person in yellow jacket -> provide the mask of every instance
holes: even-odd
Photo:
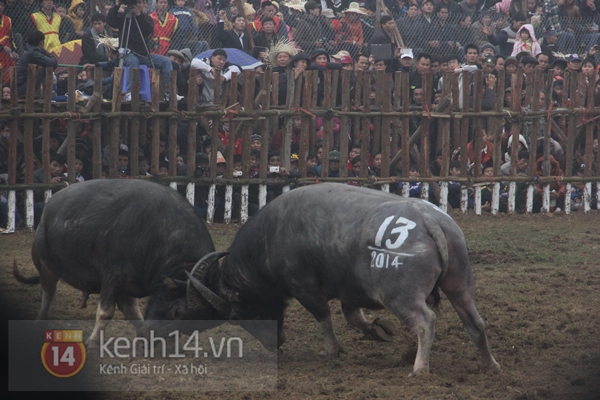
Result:
[[[59,33],[62,19],[59,14],[54,11],[54,0],[41,0],[41,10],[30,15],[36,29],[44,33],[45,37],[44,47],[50,52],[53,48],[61,44],[59,37]]]
[[[85,29],[89,27],[89,24],[86,18],[86,5],[84,0],[72,0],[71,6],[69,7],[67,16],[72,22],[76,32],[79,37],[81,37],[85,34]]]

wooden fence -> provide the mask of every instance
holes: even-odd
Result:
[[[535,185],[541,183],[544,187],[542,211],[550,211],[549,184],[558,179],[550,174],[550,134],[554,133],[565,150],[565,174],[560,179],[570,185],[574,183],[585,183],[584,209],[588,213],[593,196],[592,183],[600,180],[591,166],[597,161],[592,145],[600,109],[594,103],[595,77],[566,72],[559,107],[551,108],[554,71],[550,71],[545,84],[541,72],[525,77],[520,69],[512,78],[512,103],[510,109],[503,108],[505,75],[499,74],[494,110],[481,111],[483,88],[482,71],[476,71],[472,78],[467,71],[445,74],[441,103],[435,108],[432,104],[432,79],[428,74],[423,77],[423,107],[411,107],[408,73],[359,72],[352,78],[353,71],[307,71],[288,82],[285,105],[279,107],[279,73],[246,71],[222,86],[216,85],[213,105],[198,105],[197,70],[190,70],[188,91],[185,103],[177,103],[176,71],[172,72],[168,88],[171,95],[168,104],[164,103],[159,74],[152,74],[152,103],[140,102],[140,70],[132,70],[131,102],[123,104],[121,89],[123,69],[115,69],[113,99],[110,103],[100,102],[101,80],[95,79],[94,94],[87,104],[77,104],[75,92],[77,69],[69,66],[67,105],[51,103],[52,90],[43,90],[43,101],[36,100],[36,66],[29,65],[27,91],[24,103],[17,99],[16,71],[12,70],[10,107],[0,109],[0,120],[10,120],[11,133],[9,150],[8,193],[9,215],[8,232],[14,231],[14,215],[16,191],[26,191],[26,225],[33,228],[33,189],[45,189],[47,202],[53,190],[74,183],[76,125],[80,121],[89,121],[93,152],[93,178],[100,178],[102,173],[102,147],[108,143],[110,151],[109,178],[118,178],[119,133],[123,133],[129,146],[131,171],[138,171],[138,149],[147,142],[145,132],[151,132],[151,178],[173,186],[186,185],[186,197],[193,204],[196,185],[209,185],[207,222],[214,220],[215,193],[217,185],[226,186],[224,222],[231,222],[232,186],[241,186],[241,223],[248,219],[248,185],[259,185],[259,207],[266,205],[267,184],[284,186],[284,191],[289,190],[290,180],[268,179],[267,160],[270,138],[283,120],[284,138],[282,153],[283,165],[289,168],[292,134],[292,118],[300,116],[302,121],[299,149],[299,169],[302,175],[293,184],[301,185],[319,182],[356,182],[361,185],[378,187],[386,191],[398,182],[422,182],[422,197],[426,199],[430,185],[435,187],[441,210],[447,210],[448,181],[462,183],[462,211],[467,212],[467,188],[475,187],[475,214],[481,214],[481,184],[494,184],[491,213],[498,213],[501,181],[509,182],[508,213],[515,212],[516,183],[528,184],[526,212],[532,212]],[[518,142],[522,124],[532,119],[528,176],[516,176],[517,146],[512,146],[510,176],[499,177],[500,162],[494,163],[494,178],[483,177],[480,164],[476,162],[471,175],[468,170],[467,149],[469,127],[473,131],[475,154],[480,154],[483,145],[480,134],[483,119],[487,119],[488,131],[494,138],[494,160],[501,160],[501,128],[506,120],[511,121],[513,144]],[[169,160],[175,160],[178,120],[188,121],[187,176],[176,176],[176,162],[169,163],[169,177],[158,177],[161,119],[167,122]],[[66,183],[50,183],[50,122],[58,117],[67,121],[67,151],[68,179]],[[234,139],[243,137],[242,165],[249,166],[251,134],[258,130],[262,133],[259,179],[250,179],[245,168],[241,177],[233,177]],[[348,178],[348,142],[361,143],[362,154],[382,153],[381,177],[367,176],[367,162],[362,162],[360,176]],[[196,124],[209,127],[208,120],[213,122],[209,130],[213,145],[210,156],[210,177],[195,178]],[[306,161],[309,150],[315,148],[315,117],[323,117],[323,144],[322,177],[306,178]],[[340,118],[340,178],[327,178],[329,152],[333,142],[333,120]],[[34,121],[41,121],[44,183],[34,184]],[[17,135],[22,122],[25,160],[24,183],[17,183]],[[537,138],[544,138],[544,173],[539,177],[535,170]],[[449,177],[449,164],[453,149],[460,149],[460,177]],[[219,121],[224,118],[229,119],[230,138],[227,147],[223,146],[218,137]],[[442,150],[441,176],[430,176],[429,163],[438,148]],[[227,166],[224,178],[216,178],[216,162],[219,149],[225,155]],[[409,177],[410,156],[420,163],[420,177]],[[586,164],[583,176],[576,176],[572,170],[573,160]],[[421,119],[418,133],[408,131],[411,118]],[[390,165],[401,165],[401,176],[390,176]],[[52,71],[48,69],[43,88],[52,88]],[[553,120],[558,117],[567,124],[569,135]],[[539,95],[543,92],[546,99],[545,108],[539,104]],[[540,118],[545,120],[547,129],[539,133]],[[431,138],[436,136],[436,149],[431,149]],[[101,69],[96,68],[93,75],[103,77]],[[408,185],[403,185],[403,195],[408,197]],[[582,139],[586,144],[584,154],[580,153]],[[570,213],[568,197],[563,211]],[[464,82],[473,81],[472,85],[459,85],[460,78]],[[375,88],[374,102],[371,97],[372,84]]]

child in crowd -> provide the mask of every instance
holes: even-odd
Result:
[[[530,24],[526,24],[521,27],[517,33],[512,52],[511,56],[515,56],[522,52],[526,52],[535,57],[541,52],[541,48],[535,37],[533,26]]]

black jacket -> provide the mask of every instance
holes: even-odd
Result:
[[[217,25],[216,35],[218,40],[221,41],[222,48],[235,48],[243,51],[251,55],[251,51],[250,44],[248,35],[245,31],[242,39],[243,47],[237,34],[234,30],[224,30],[224,22],[219,22]]]
[[[17,60],[17,84],[20,85],[26,83],[27,79],[28,64],[35,64],[39,66],[56,68],[58,65],[56,57],[47,53],[38,47],[28,46],[27,49]]]
[[[151,38],[154,30],[154,24],[151,18],[145,14],[141,14],[137,17],[132,14],[131,27],[126,27],[125,31],[129,31],[129,38],[127,47],[135,54],[143,56],[148,56],[146,48],[147,38]],[[125,13],[118,13],[119,7],[115,5],[107,12],[106,19],[108,25],[115,29],[119,29],[119,46],[124,45],[123,40],[123,29],[125,18]],[[139,34],[141,30],[142,35]]]
[[[90,63],[94,64],[99,62],[108,61],[107,57],[103,56],[96,51],[96,44],[92,33],[89,31],[83,35],[82,40],[82,56],[80,62],[81,66],[85,64]]]

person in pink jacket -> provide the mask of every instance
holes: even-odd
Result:
[[[515,56],[520,53],[524,51],[530,53],[534,58],[541,52],[541,48],[540,44],[536,40],[533,26],[530,24],[524,24],[517,32],[513,49],[511,56]]]

